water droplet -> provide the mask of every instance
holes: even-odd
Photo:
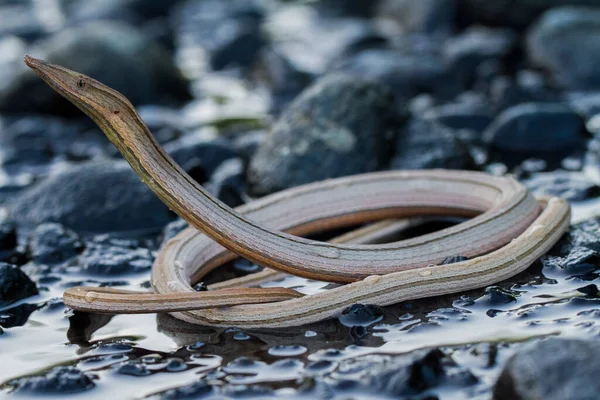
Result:
[[[249,340],[250,338],[250,336],[245,333],[241,332],[236,332],[233,337],[234,340],[242,341]]]
[[[419,274],[420,275],[424,277],[429,276],[433,273],[432,272],[430,269],[424,269],[420,271]]]
[[[278,345],[270,348],[267,352],[271,355],[281,357],[288,357],[300,355],[306,352],[307,348],[302,346],[296,345]]]
[[[309,330],[305,332],[305,337],[315,337],[317,334],[317,332]]]
[[[315,253],[320,256],[331,259],[336,259],[340,257],[341,253],[341,252],[338,248],[325,245],[320,245],[315,248]]]
[[[93,302],[98,298],[99,294],[96,292],[88,292],[85,296],[85,300],[88,302]]]

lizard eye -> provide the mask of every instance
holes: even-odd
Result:
[[[81,79],[78,79],[77,83],[77,87],[81,89],[83,89],[85,87],[86,83],[84,79],[80,78]]]

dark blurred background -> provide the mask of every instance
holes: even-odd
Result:
[[[451,168],[515,173],[522,179],[539,172],[557,171],[540,184],[543,191],[579,187],[578,196],[597,193],[595,184],[579,173],[596,154],[594,135],[599,129],[600,90],[600,3],[595,0],[380,0],[376,1],[116,0],[1,0],[0,9],[0,204],[24,227],[54,220],[79,231],[97,232],[162,228],[172,217],[115,158],[120,158],[95,126],[22,64],[25,53],[82,72],[122,92],[134,103],[154,134],[180,164],[194,177],[230,205],[307,182],[382,169]]]

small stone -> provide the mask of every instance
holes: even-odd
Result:
[[[584,127],[582,118],[570,108],[561,104],[551,104],[532,103],[518,105],[505,111],[497,117],[484,133],[484,138],[489,144],[492,150],[501,154],[504,160],[512,155],[523,159],[534,156],[538,157],[562,155],[564,157],[574,150],[583,148],[583,137]]]
[[[46,374],[42,376],[34,376],[23,378],[19,378],[10,382],[10,385],[14,385],[19,393],[34,393],[38,395],[46,394],[63,395],[82,392],[92,389],[95,385],[91,376],[74,367],[55,367]]]
[[[396,23],[406,32],[420,32],[434,34],[450,34],[455,29],[454,25],[457,1],[451,0],[423,0],[416,2],[409,0],[382,0],[377,8],[377,13],[379,17]]]
[[[83,244],[77,234],[61,225],[56,223],[46,223],[38,226],[33,232],[29,238],[28,245],[28,249],[31,259],[35,262],[41,264],[51,264],[64,262],[80,253],[83,248]]]
[[[14,302],[37,294],[38,292],[36,285],[29,277],[16,266],[0,262],[0,304],[5,304]]]
[[[549,338],[524,345],[511,357],[505,366],[494,388],[494,400],[511,400],[515,399],[530,400],[542,399],[547,400],[582,400],[595,399],[600,391],[600,381],[596,378],[600,372],[600,364],[597,355],[600,350],[600,344],[595,341],[589,341],[569,339]]]
[[[473,169],[474,162],[468,151],[466,144],[461,141],[453,130],[430,120],[412,119],[406,125],[398,134],[396,140],[396,152],[391,163],[392,169],[418,169],[437,168],[460,169]]]
[[[354,304],[343,311],[339,319],[342,324],[349,327],[358,326],[368,326],[380,321],[383,317],[383,310],[379,307],[372,305]]]
[[[135,247],[135,244],[127,245],[124,243],[99,242],[98,241],[89,243],[84,251],[74,263],[81,266],[83,270],[89,273],[97,275],[118,275],[146,271],[150,269],[154,260],[154,256],[147,248]]]

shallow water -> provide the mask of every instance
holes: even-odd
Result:
[[[202,380],[212,385],[201,399],[224,393],[224,398],[313,398],[317,397],[338,398],[392,398],[393,393],[369,384],[347,384],[348,380],[369,383],[371,373],[380,374],[415,350],[440,347],[447,363],[452,362],[444,380],[428,386],[413,398],[421,398],[431,393],[441,399],[491,398],[490,390],[504,363],[514,350],[514,343],[550,336],[589,338],[599,334],[600,300],[588,286],[598,282],[598,275],[594,272],[576,275],[559,268],[537,262],[525,272],[497,286],[465,293],[407,302],[366,313],[361,309],[340,318],[309,326],[280,330],[242,331],[191,326],[164,315],[125,315],[110,317],[68,312],[58,299],[66,286],[76,282],[99,283],[99,277],[91,278],[73,270],[58,281],[39,285],[47,289],[34,298],[29,298],[0,312],[0,319],[5,318],[19,305],[24,312],[29,304],[44,305],[31,314],[24,325],[8,329],[0,337],[0,352],[3,361],[0,365],[0,397],[28,397],[28,392],[12,392],[15,378],[43,374],[52,367],[62,365],[75,366],[93,378],[96,387],[78,394],[87,398],[141,398],[149,396],[168,396],[170,389],[183,387]],[[326,289],[327,284],[289,276],[282,281],[268,284],[295,288],[309,295]],[[139,289],[147,284],[148,272],[118,278],[128,284],[120,287]]]

